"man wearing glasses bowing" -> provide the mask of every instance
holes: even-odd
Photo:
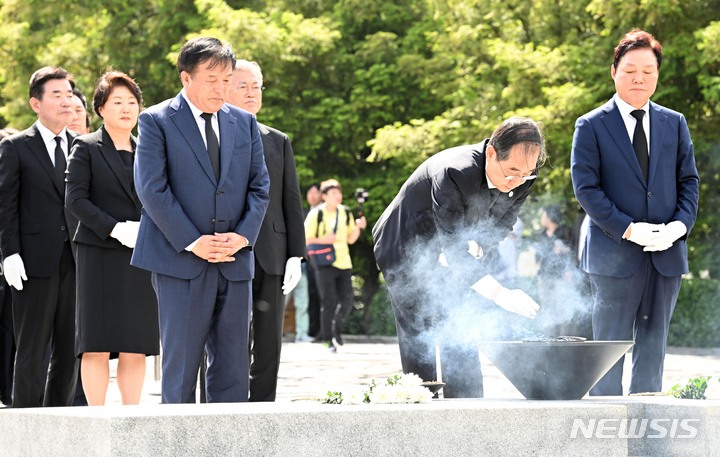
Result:
[[[385,277],[396,320],[403,372],[416,374],[426,381],[438,380],[435,347],[439,346],[445,398],[483,397],[482,377],[476,343],[481,332],[465,330],[482,321],[488,322],[498,308],[532,319],[540,306],[522,290],[504,288],[490,273],[502,267],[496,252],[497,244],[511,231],[521,207],[530,192],[538,166],[545,160],[544,140],[537,124],[529,118],[513,117],[502,123],[489,138],[477,144],[456,147],[435,154],[418,167],[405,183],[373,228],[374,250],[377,262]]]

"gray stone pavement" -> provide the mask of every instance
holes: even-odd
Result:
[[[391,337],[345,336],[346,344],[340,347],[336,353],[331,353],[322,344],[284,342],[279,375],[277,402],[284,402],[314,398],[324,398],[328,390],[342,390],[347,388],[367,386],[372,379],[381,380],[401,372],[399,351],[396,339]],[[720,392],[720,348],[704,349],[669,348],[666,359],[663,386],[666,390],[676,384],[685,385],[690,378],[710,375],[713,393]],[[517,399],[523,397],[488,360],[481,356],[484,377],[485,397],[492,399]],[[149,356],[147,375],[140,404],[156,404],[160,402],[160,381],[155,379],[155,358]],[[122,404],[115,381],[113,365],[111,384],[108,391],[107,404],[112,405]],[[630,357],[626,357],[624,388],[629,385]]]

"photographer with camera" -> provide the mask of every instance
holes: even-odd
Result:
[[[354,244],[367,224],[364,215],[355,220],[350,210],[342,204],[342,187],[337,180],[331,179],[322,182],[320,187],[324,203],[309,212],[305,220],[306,241],[308,248],[308,257],[316,269],[317,281],[321,299],[321,329],[316,341],[325,343],[331,352],[336,352],[336,346],[344,344],[341,333],[345,319],[352,309],[354,296],[352,285],[352,264],[348,245]]]

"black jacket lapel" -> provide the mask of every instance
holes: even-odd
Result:
[[[132,191],[132,187],[126,172],[124,164],[109,135],[105,129],[102,127],[95,133],[98,135],[98,139],[97,143],[103,158],[107,163],[109,167],[118,180],[128,197],[137,204],[137,198]],[[135,142],[133,141],[133,147],[135,146]]]

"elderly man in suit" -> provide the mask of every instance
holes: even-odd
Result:
[[[162,403],[195,403],[195,386],[203,352],[207,350],[208,362],[206,395],[208,402],[239,402],[248,400],[249,368],[248,338],[251,309],[251,282],[254,272],[254,257],[252,252],[268,203],[269,179],[263,156],[261,136],[254,115],[226,104],[235,58],[232,49],[215,38],[202,37],[189,40],[180,51],[177,64],[183,89],[176,97],[149,108],[140,114],[135,176],[138,195],[143,205],[140,228],[131,264],[151,271],[158,302],[162,350]]]
[[[71,237],[77,226],[77,219],[64,208],[66,157],[75,134],[67,131],[66,126],[73,117],[72,105],[74,84],[68,71],[55,67],[43,67],[35,72],[30,79],[30,107],[38,114],[38,121],[28,129],[4,139],[0,145],[0,246],[6,280],[12,288],[13,302],[13,322],[16,346],[12,407],[69,406],[74,398],[77,375],[77,362],[74,351],[75,317],[75,263]],[[46,374],[44,359],[49,343],[51,348],[50,365]]]
[[[609,102],[579,118],[576,123],[571,158],[571,172],[576,197],[590,218],[585,247],[582,256],[582,267],[590,276],[594,301],[592,322],[594,339],[601,340],[634,340],[630,393],[661,391],[664,358],[669,325],[680,287],[681,275],[688,272],[686,237],[695,222],[698,207],[699,183],[689,131],[684,115],[649,101],[655,91],[662,58],[662,46],[651,34],[640,30],[632,30],[624,36],[615,49],[611,73],[617,92]],[[622,358],[590,391],[591,395],[622,395]]]
[[[284,296],[293,290],[302,276],[301,262],[306,252],[302,203],[292,147],[288,136],[283,132],[259,123],[266,165],[270,176],[270,202],[254,248],[255,256],[255,276],[252,283],[253,295],[253,311],[251,329],[250,401],[274,401],[276,396],[284,317]],[[263,76],[258,63],[239,59],[235,66],[227,103],[257,115],[262,106]]]
[[[409,178],[373,228],[375,258],[385,277],[396,320],[403,372],[416,374],[426,381],[437,380],[435,346],[439,346],[445,397],[483,397],[482,376],[476,346],[464,336],[464,325],[474,325],[472,313],[494,313],[492,303],[507,311],[529,318],[535,318],[539,305],[523,291],[506,289],[490,274],[503,268],[496,254],[497,245],[512,229],[520,209],[530,192],[535,174],[545,155],[542,134],[532,119],[515,117],[505,121],[494,131],[491,137],[477,144],[457,147],[440,152],[426,160]]]

